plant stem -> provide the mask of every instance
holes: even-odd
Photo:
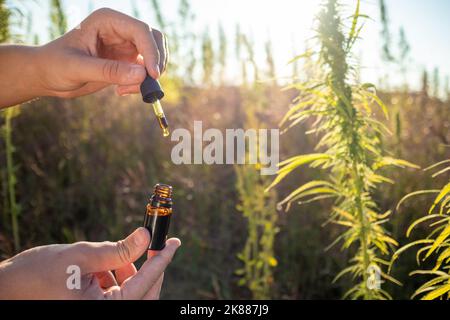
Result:
[[[367,220],[363,208],[361,199],[362,195],[361,178],[358,172],[357,162],[353,160],[353,171],[355,188],[356,192],[355,201],[356,206],[357,216],[361,225],[360,238],[361,247],[360,247],[363,257],[363,275],[364,297],[366,299],[371,299],[370,291],[367,287],[368,278],[367,271],[370,265],[370,261],[368,253],[367,234]]]

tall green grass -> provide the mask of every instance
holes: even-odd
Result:
[[[247,236],[243,250],[237,255],[244,266],[235,271],[240,278],[238,284],[246,287],[250,290],[253,299],[270,299],[274,294],[273,289],[274,279],[273,270],[277,265],[274,250],[275,237],[279,230],[277,225],[278,217],[276,210],[276,194],[274,190],[269,193],[263,192],[270,181],[268,177],[260,174],[260,164],[235,167],[236,177],[236,188],[238,193],[239,203],[236,208],[241,212],[247,223]],[[242,86],[241,90],[244,125],[244,129],[260,129],[268,126],[257,116],[265,113],[268,106],[263,84],[259,80],[257,67],[252,46],[245,36],[241,35],[238,40],[242,42],[243,50],[246,54],[246,58],[242,59],[243,63],[252,65],[254,69],[252,84]],[[268,59],[272,59],[270,51]],[[260,151],[258,146],[256,150]]]

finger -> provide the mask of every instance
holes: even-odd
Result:
[[[96,11],[90,18],[92,20],[109,22],[104,25],[110,26],[113,28],[113,32],[123,38],[132,42],[136,47],[139,53],[143,56],[148,73],[155,79],[159,78],[160,74],[159,61],[160,63],[160,53],[151,28],[146,23],[114,10],[105,8]],[[97,18],[92,16],[99,16]]]
[[[92,82],[102,82],[110,84],[126,85],[139,84],[146,78],[146,71],[144,67],[140,65],[121,61],[105,59],[87,56],[78,56],[76,66],[71,74],[77,81]]]
[[[137,273],[137,270],[134,264],[132,263],[130,263],[116,270],[115,271],[116,278],[119,285],[123,285],[122,284],[124,281]]]
[[[142,56],[142,55],[139,54],[136,59],[135,63],[140,65],[145,66],[144,60]]]
[[[170,57],[170,53],[168,43],[167,37],[163,34],[164,46],[165,58],[166,58],[164,63],[164,67],[162,71],[163,72],[165,72],[168,64],[169,62]]]
[[[143,300],[158,300],[160,296],[160,292],[161,290],[164,277],[164,272],[157,281],[150,289],[143,298]],[[150,259],[159,253],[158,252],[158,251],[149,250],[147,253],[148,259]]]
[[[159,62],[159,67],[160,73],[163,73],[166,67],[167,59],[167,55],[166,48],[165,44],[166,38],[163,34],[163,33],[158,30],[154,29],[152,29],[152,34],[154,38],[160,55]]]
[[[144,263],[136,275],[126,281],[122,288],[122,296],[126,299],[142,299],[145,295],[157,282],[172,259],[176,251],[181,244],[180,240],[175,238],[167,239],[165,248],[149,259]]]
[[[159,78],[160,74],[159,64],[160,60],[160,53],[151,28],[145,23],[122,13],[109,9],[100,10],[100,14],[110,21],[115,33],[128,40],[133,42],[136,47],[138,52],[143,56],[148,73],[155,79]]]
[[[116,94],[120,96],[127,96],[125,95],[140,93],[140,85],[130,85],[128,86],[117,86],[116,89]]]
[[[154,79],[158,79],[160,76],[160,65],[161,53],[159,49],[158,45],[153,35],[152,29],[147,25],[138,29],[139,30],[134,36],[134,43],[138,50],[144,58],[144,62],[148,72]]]
[[[163,281],[164,277],[164,272],[158,279],[156,283],[150,289],[145,295],[143,298],[143,300],[157,300],[159,299]]]
[[[81,242],[77,243],[72,246],[73,254],[79,262],[83,274],[118,269],[135,261],[147,250],[149,244],[150,238],[149,232],[143,227],[137,229],[130,235],[126,239],[115,242],[103,242],[99,243],[89,242]]]
[[[113,286],[117,286],[118,284],[113,274],[109,271],[103,271],[105,272],[101,272],[95,273],[95,277],[96,276],[99,283],[100,287],[104,289],[109,288]]]
[[[62,98],[73,98],[82,96],[90,94],[101,90],[110,85],[111,84],[99,82],[89,82],[77,89],[68,91],[59,91],[52,93],[56,96]]]

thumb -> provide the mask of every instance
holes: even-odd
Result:
[[[166,241],[166,245],[164,249],[160,251],[151,253],[151,255],[141,267],[139,271],[125,282],[122,287],[122,298],[127,299],[140,299],[150,297],[155,292],[151,292],[149,297],[147,294],[155,285],[158,285],[158,281],[162,276],[166,268],[170,263],[181,244],[180,240],[176,238],[171,238]]]
[[[78,80],[86,82],[100,82],[121,85],[130,85],[139,84],[143,82],[146,76],[146,70],[144,66],[127,62],[114,60],[104,59],[87,56],[82,56],[77,64],[78,70],[73,74],[78,74],[79,78]]]
[[[123,240],[115,242],[101,242],[97,243],[91,242],[82,242],[74,245],[74,250],[76,250],[81,262],[81,269],[83,274],[118,269],[135,261],[147,251],[150,240],[149,232],[146,229],[141,227],[135,230],[133,233]]]

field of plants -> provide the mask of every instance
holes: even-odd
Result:
[[[154,24],[168,35],[171,54],[168,72],[160,79],[166,93],[163,104],[172,128],[193,129],[194,121],[203,121],[203,128],[280,128],[280,162],[277,176],[261,176],[258,165],[173,165],[170,152],[176,143],[163,137],[150,108],[139,96],[116,97],[112,89],[73,100],[45,98],[3,110],[1,114],[0,173],[0,261],[26,249],[45,244],[119,239],[142,223],[145,206],[154,184],[163,182],[174,186],[174,216],[170,233],[180,238],[183,244],[166,273],[162,299],[450,299],[450,90],[448,78],[436,70],[424,70],[419,90],[406,76],[412,59],[406,30],[393,31],[389,18],[389,1],[376,0],[379,15],[371,18],[365,14],[365,2],[355,1],[344,6],[337,0],[319,0],[317,16],[311,18],[314,37],[305,43],[306,52],[292,50],[289,79],[278,77],[271,38],[260,48],[238,23],[233,34],[226,33],[220,23],[199,35],[186,27],[196,19],[196,13],[189,0],[178,0],[175,20],[162,10],[160,1],[130,1],[135,17],[140,18],[138,7],[142,2],[150,3],[154,13]],[[0,43],[42,43],[32,28],[33,11],[27,1],[0,1]],[[359,75],[363,70],[355,48],[371,40],[364,37],[366,23],[377,24],[383,41],[379,46],[379,54],[386,67],[378,83],[364,83]],[[67,31],[66,1],[51,0],[47,15],[51,22],[48,38],[54,39]],[[225,75],[230,65],[236,66],[238,80],[230,82]],[[388,80],[394,75],[402,77],[401,85],[390,85]],[[264,62],[257,58],[263,53]]]

